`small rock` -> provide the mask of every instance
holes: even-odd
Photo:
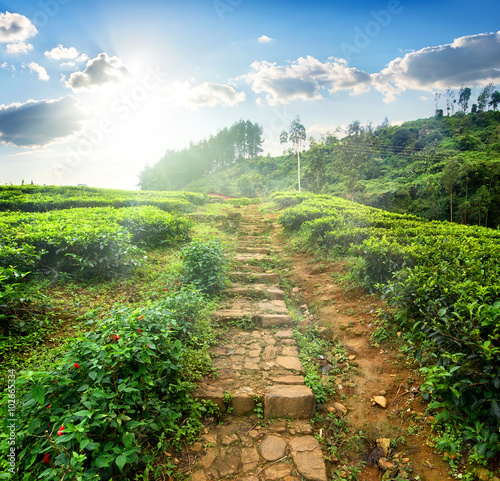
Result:
[[[386,396],[387,392],[385,390],[381,390],[379,393],[380,396]]]
[[[387,406],[387,399],[383,396],[374,396],[373,399],[374,402],[381,407],[385,409]]]
[[[403,457],[402,462],[406,464],[410,462],[410,459],[408,458],[404,458]]]
[[[238,441],[239,439],[237,435],[235,434],[231,434],[233,435],[226,435],[222,437],[221,444],[224,446],[228,446]]]
[[[299,293],[300,291],[301,290],[297,287],[295,287],[292,289],[292,293]]]
[[[286,442],[280,437],[271,435],[266,438],[260,445],[261,454],[266,460],[271,461],[276,461],[284,456],[286,449]]]
[[[376,440],[377,446],[381,448],[382,453],[381,453],[383,458],[387,457],[391,441],[389,438],[381,438]]]
[[[341,416],[346,416],[348,412],[347,408],[341,404],[336,402],[335,402],[333,406],[336,412]]]
[[[206,475],[203,471],[199,471],[195,473],[194,473],[191,478],[191,481],[208,481],[208,479]]]
[[[378,466],[384,471],[391,470],[395,467],[395,464],[394,464],[389,461],[384,457],[381,457],[378,462]]]
[[[250,447],[252,448],[243,448],[241,455],[241,463],[243,467],[243,472],[248,472],[254,470],[257,466],[259,462],[260,458],[256,448]]]
[[[198,452],[203,450],[203,444],[200,442],[196,442],[190,446],[189,449],[190,451],[194,452]]]
[[[218,450],[215,448],[209,448],[206,456],[200,459],[199,462],[200,466],[205,469],[209,468],[214,462],[218,455]]]
[[[309,275],[317,275],[322,273],[322,269],[319,267],[315,267],[310,271]]]
[[[281,463],[269,466],[265,471],[265,477],[266,481],[278,481],[283,479],[291,474],[291,466],[288,464]]]
[[[356,355],[351,355],[349,356],[348,357],[348,358],[350,361],[354,361],[356,359]]]

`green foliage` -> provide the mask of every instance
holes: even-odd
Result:
[[[280,220],[289,231],[296,231],[305,242],[328,251],[334,249],[358,256],[358,261],[353,271],[367,288],[381,290],[387,300],[399,308],[394,320],[398,330],[407,330],[406,338],[415,357],[422,362],[425,381],[422,387],[424,398],[438,400],[443,409],[437,420],[453,420],[458,431],[469,432],[478,423],[482,426],[477,436],[468,435],[480,456],[491,457],[500,451],[497,441],[500,422],[500,300],[500,262],[499,249],[500,231],[421,219],[412,216],[383,212],[339,199],[327,199],[319,196],[315,199],[310,197],[299,205],[285,210]]]
[[[226,275],[229,265],[222,243],[217,239],[206,241],[194,241],[183,246],[181,250],[181,255],[183,262],[182,274],[181,279],[183,283],[190,284],[194,286],[203,293],[212,295],[217,293],[225,287],[227,278]]]
[[[0,219],[0,266],[9,266],[51,273],[56,276],[61,273],[82,277],[98,276],[108,278],[127,273],[141,262],[142,252],[137,246],[146,247],[154,247],[184,242],[188,239],[192,223],[178,214],[170,214],[150,205],[123,209],[115,209],[110,207],[96,208],[79,208],[41,213],[4,213]]]
[[[147,205],[151,205],[168,212],[191,212],[195,206],[208,202],[208,197],[204,194],[189,192],[164,192],[142,191],[131,191],[74,186],[46,186],[32,185],[10,186],[0,186],[0,211],[42,212],[61,209],[97,207],[111,207],[118,208]]]
[[[259,155],[262,151],[262,127],[249,121],[240,120],[230,127],[220,130],[216,135],[198,142],[192,142],[189,147],[179,151],[169,150],[162,159],[152,167],[147,167],[140,173],[140,183],[141,189],[164,190],[185,188],[187,184],[201,178],[209,173],[214,172],[244,159],[253,158]],[[242,184],[244,192],[240,193],[248,197],[252,189],[251,182],[248,177]],[[218,192],[217,188],[211,192]]]
[[[184,375],[190,345],[199,349],[205,345],[199,338],[206,339],[205,326],[200,320],[206,301],[197,290],[177,287],[171,294],[156,302],[139,309],[118,306],[99,321],[94,313],[89,316],[93,329],[72,344],[63,359],[57,360],[46,370],[22,372],[16,376],[15,390],[19,405],[15,413],[18,454],[16,467],[19,480],[43,479],[54,480],[64,477],[81,480],[100,479],[130,479],[129,474],[139,467],[148,465],[152,458],[144,448],[158,440],[163,449],[179,446],[182,439],[192,441],[202,427],[201,418],[209,407],[188,397],[193,386]],[[0,449],[5,452],[9,451],[7,435],[0,435]],[[7,419],[12,417],[7,411],[7,392],[2,402],[2,413]],[[5,470],[8,462],[4,456],[0,465]]]
[[[132,235],[131,240],[135,245],[151,247],[165,246],[169,246],[188,241],[190,232],[193,225],[192,221],[176,213],[167,213],[162,211],[156,207],[148,206],[141,207],[132,207],[118,210],[118,223],[127,229]]]

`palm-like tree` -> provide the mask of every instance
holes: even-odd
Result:
[[[293,143],[297,155],[298,173],[298,189],[301,193],[300,157],[301,143],[306,140],[306,131],[304,126],[300,122],[300,118],[298,115],[292,122],[289,127],[288,132],[283,130],[280,136],[280,143],[285,143],[289,142]]]

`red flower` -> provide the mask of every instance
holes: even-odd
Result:
[[[74,366],[76,369],[79,369],[80,367],[78,363],[75,363]]]
[[[167,288],[165,288],[165,291],[167,291]]]
[[[168,325],[168,329],[171,329],[171,325]]]
[[[138,329],[138,333],[141,333],[141,331],[142,330]]]
[[[64,426],[62,425],[59,429],[57,433],[59,437],[60,436],[63,435],[64,431]]]
[[[43,458],[43,464],[49,464],[51,455],[50,453],[46,453]]]
[[[139,320],[141,320],[145,317],[143,315],[141,316],[139,316]]]
[[[51,404],[50,403],[47,407],[47,409],[50,409],[51,408]]]
[[[149,348],[149,344],[145,347]]]

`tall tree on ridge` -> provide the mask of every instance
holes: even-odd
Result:
[[[458,103],[464,113],[467,111],[468,107],[468,103],[470,99],[471,95],[471,88],[467,87],[464,87],[463,84],[459,91],[459,98]]]
[[[294,144],[297,156],[298,174],[298,189],[301,193],[300,157],[301,143],[306,140],[306,130],[304,126],[300,123],[300,118],[298,115],[290,125],[288,131],[283,131],[280,135],[280,143],[284,143],[291,142]]]

